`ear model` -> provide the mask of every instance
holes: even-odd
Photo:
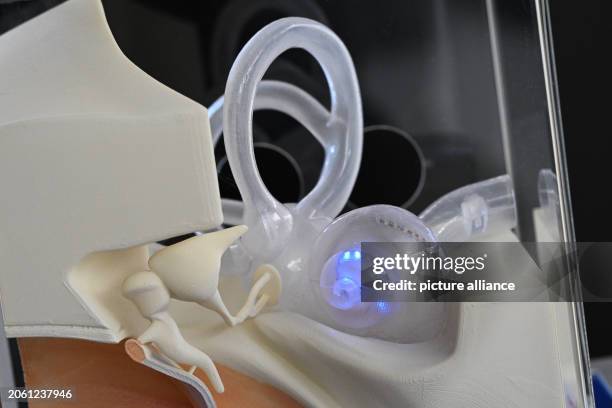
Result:
[[[169,290],[172,297],[179,300],[198,303],[202,306],[218,313],[230,327],[242,322],[249,317],[254,317],[267,304],[274,304],[277,300],[281,289],[279,273],[273,268],[268,266],[257,277],[243,306],[235,317],[229,312],[222,299],[218,289],[220,267],[222,255],[230,245],[249,229],[242,225],[194,237],[178,243],[163,249],[149,259],[149,268],[158,275]]]
[[[191,375],[197,366],[205,372],[217,392],[222,393],[224,388],[216,367],[209,357],[184,339],[176,322],[167,311],[170,297],[183,301],[194,302],[218,313],[230,327],[256,316],[267,304],[275,304],[278,300],[281,289],[281,280],[278,272],[272,265],[263,265],[256,270],[252,287],[243,306],[235,317],[230,314],[221,297],[218,288],[221,258],[226,249],[247,230],[247,226],[237,226],[231,228],[191,238],[161,250],[149,259],[149,266],[152,271],[144,271],[132,275],[125,280],[123,286],[123,295],[135,303],[142,315],[153,323],[136,339],[139,344],[154,343],[164,355],[176,362],[192,365]],[[138,348],[131,339],[130,344],[126,349],[130,355]]]
[[[134,344],[134,339],[128,340],[129,344],[126,343],[126,350],[132,358],[135,353],[142,353],[143,357],[137,358],[142,362],[144,355],[141,346],[152,342],[163,355],[170,359],[175,363],[181,363],[191,365],[190,375],[199,367],[204,371],[218,393],[224,393],[224,386],[215,365],[209,356],[186,341],[180,331],[176,322],[168,312],[169,299],[167,290],[160,278],[154,272],[144,271],[132,275],[126,279],[123,285],[123,291],[125,296],[134,302],[144,316],[151,321],[151,325],[137,338],[138,344]]]

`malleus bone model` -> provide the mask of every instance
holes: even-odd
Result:
[[[244,202],[234,220],[249,227],[248,236],[231,247],[221,263],[203,272],[198,251],[182,256],[167,269],[150,260],[146,244],[181,233],[212,230],[222,222],[211,139],[205,109],[165,87],[134,67],[120,52],[108,30],[100,4],[93,0],[70,0],[0,38],[1,63],[15,100],[4,107],[0,132],[1,176],[10,199],[2,201],[3,219],[0,235],[10,273],[0,275],[5,324],[10,337],[49,336],[116,342],[132,337],[155,341],[156,336],[144,335],[155,318],[174,331],[168,346],[159,336],[159,351],[146,346],[142,363],[191,385],[214,406],[212,394],[196,377],[176,364],[200,362],[220,391],[222,381],[204,355],[281,389],[308,406],[453,405],[464,380],[499,392],[497,396],[523,406],[534,399],[499,386],[499,378],[488,374],[489,367],[504,367],[504,374],[516,379],[518,372],[541,391],[537,398],[539,406],[554,406],[562,394],[553,336],[560,329],[552,323],[558,311],[550,305],[422,304],[365,304],[358,299],[360,241],[422,242],[481,239],[516,240],[510,231],[517,221],[511,178],[505,175],[470,185],[444,196],[418,216],[396,206],[375,205],[338,216],[354,184],[360,161],[363,123],[359,87],[348,49],[328,27],[305,19],[293,18],[279,20],[262,29],[236,58],[223,100],[210,109],[213,133],[219,134],[217,112],[224,112],[222,124],[229,161]],[[287,112],[308,128],[325,147],[326,161],[318,186],[300,204],[284,205],[275,200],[263,185],[253,158],[250,125],[252,110],[260,106]],[[305,48],[323,65],[333,97],[330,111],[302,90],[287,84],[259,81],[278,53],[293,47]],[[507,356],[526,355],[538,349],[539,364],[524,374],[524,368]],[[504,353],[480,341],[479,333],[492,329],[505,343]],[[31,77],[21,66],[46,61],[45,77]],[[134,293],[153,297],[154,310],[139,310],[145,303],[129,300]],[[18,180],[8,176],[25,156],[31,161]],[[108,70],[81,71],[82,61],[97,61]],[[23,279],[41,282],[44,294],[19,284]],[[514,337],[523,330],[526,314],[534,337]],[[160,251],[157,260],[180,250],[179,244]],[[232,316],[217,301],[222,297],[229,310],[245,310]],[[148,278],[135,289],[130,284],[140,276]],[[203,242],[219,233],[207,233],[194,242]],[[192,284],[196,295],[181,290]],[[23,248],[39,248],[28,257]],[[194,347],[187,354],[180,344]],[[167,310],[164,286],[170,296]],[[253,316],[246,324],[234,324]]]

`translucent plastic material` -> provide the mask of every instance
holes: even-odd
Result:
[[[509,230],[516,225],[516,208],[513,189],[510,177],[506,174],[498,177],[475,183],[458,189],[440,198],[423,211],[420,216],[424,223],[432,229],[438,241],[444,242],[461,241],[468,241],[481,234],[498,232],[504,230]]]
[[[285,291],[281,309],[297,312],[340,330],[358,335],[375,337],[402,342],[413,336],[414,325],[409,324],[416,314],[421,318],[440,311],[440,305],[422,304],[408,306],[391,302],[361,303],[360,242],[365,241],[403,242],[408,241],[434,241],[434,235],[417,216],[401,208],[385,205],[376,205],[355,210],[336,219],[320,232],[316,228],[313,233],[303,234],[300,240],[288,242],[283,253],[274,263],[281,269]],[[327,111],[315,99],[297,87],[283,82],[262,81],[257,89],[254,109],[271,109],[285,113],[304,124],[319,141],[325,138],[325,129],[317,129],[317,117]],[[213,137],[216,144],[222,131],[223,98],[219,98],[209,109]],[[240,223],[242,206],[240,201],[225,199],[224,204],[225,222]],[[305,221],[297,218],[296,223]],[[298,270],[303,265],[303,271]]]
[[[325,147],[328,143],[324,140],[329,133],[327,125],[327,121],[330,116],[330,112],[314,98],[300,88],[285,82],[269,80],[262,80],[257,86],[253,107],[253,111],[269,109],[284,113],[293,118],[301,124]],[[225,97],[221,96],[208,108],[213,144],[217,143],[223,131],[223,108]]]
[[[272,23],[262,29],[247,43],[238,56],[230,72],[225,92],[225,99],[233,101],[224,108],[224,141],[229,162],[244,203],[244,220],[250,229],[242,241],[248,252],[257,254],[260,259],[265,261],[273,259],[280,254],[288,242],[301,234],[300,228],[319,229],[316,225],[325,224],[339,213],[347,201],[356,179],[360,164],[363,134],[363,127],[360,94],[355,70],[350,56],[345,46],[331,30],[316,22],[301,18],[285,18]],[[320,64],[328,81],[331,99],[331,109],[327,115],[321,110],[299,109],[308,114],[296,119],[313,118],[313,134],[326,134],[320,139],[325,151],[325,160],[320,179],[314,189],[291,210],[279,202],[269,193],[258,172],[254,156],[252,134],[252,119],[256,90],[261,79],[272,62],[282,53],[290,48],[302,48],[311,54]],[[304,222],[294,222],[297,217]]]
[[[331,31],[318,23],[299,18],[288,18],[272,23],[256,34],[239,55],[230,73],[224,97],[216,101],[209,109],[213,138],[216,143],[223,131],[228,160],[243,200],[225,200],[224,213],[235,222],[242,221],[250,227],[240,244],[232,248],[224,262],[225,273],[235,272],[247,275],[261,264],[270,263],[279,270],[284,288],[279,303],[281,310],[296,312],[330,326],[354,334],[401,342],[411,339],[411,331],[424,319],[439,320],[442,306],[438,304],[395,302],[361,303],[360,244],[365,241],[406,242],[461,241],[501,228],[511,229],[516,221],[512,188],[508,175],[461,188],[444,196],[429,207],[420,218],[406,210],[388,205],[376,205],[357,209],[334,219],[346,204],[359,170],[362,146],[362,121],[360,96],[352,62],[344,46]],[[281,204],[268,192],[259,174],[254,156],[251,126],[253,111],[259,109],[273,109],[289,115],[305,126],[325,149],[325,162],[321,177],[313,191],[297,204]],[[260,81],[268,66],[284,50],[296,47],[307,49],[321,64],[329,83],[332,105],[329,111],[303,90],[292,85],[275,81]]]
[[[330,116],[329,111],[310,95],[296,86],[279,81],[262,80],[257,87],[253,110],[272,110],[284,113],[300,123],[325,147],[330,143],[324,140],[329,135],[327,121]],[[218,142],[223,131],[223,112],[224,99],[222,95],[208,109],[214,146]],[[243,205],[241,201],[226,199],[222,199],[225,224],[236,225],[242,223],[243,211]]]

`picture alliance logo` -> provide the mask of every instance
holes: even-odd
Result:
[[[383,274],[387,271],[402,271],[414,275],[417,271],[430,272],[454,272],[457,274],[462,274],[467,271],[483,271],[486,267],[487,254],[485,253],[480,256],[470,256],[446,257],[422,254],[416,255],[405,254],[397,254],[392,257],[374,257],[372,261],[372,272],[377,275]]]

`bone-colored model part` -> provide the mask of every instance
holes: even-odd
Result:
[[[235,317],[231,314],[224,303],[218,290],[221,259],[222,255],[230,245],[246,232],[248,228],[244,224],[226,229],[193,237],[163,249],[154,254],[149,260],[149,266],[163,281],[173,297],[179,300],[197,303],[218,313],[230,327],[240,323],[250,317],[254,317],[267,304],[273,304],[277,301],[281,287],[278,272],[273,268],[267,268],[260,274],[252,287],[245,303]]]
[[[170,294],[162,281],[154,272],[144,271],[132,275],[126,279],[123,285],[123,294],[135,304],[143,316],[151,321],[151,325],[138,337],[138,341],[143,344],[154,343],[163,354],[175,362],[187,364],[193,366],[189,374],[193,374],[195,367],[201,368],[207,375],[216,391],[220,393],[224,392],[224,387],[218,372],[212,360],[203,352],[186,341],[180,331],[176,322],[168,312],[170,300]]]
[[[266,305],[273,305],[277,304],[282,290],[282,284],[281,277],[278,270],[274,266],[267,264],[263,264],[254,272],[253,279],[253,283],[244,305],[233,319],[238,323],[242,322],[248,318],[252,318],[259,314]]]
[[[134,338],[130,338],[124,344],[124,350],[132,360],[136,362],[184,383],[187,386],[195,391],[188,394],[193,405],[197,407],[216,408],[217,406],[211,392],[203,381],[194,374],[186,371],[176,363],[168,364],[167,359],[155,348],[141,343]]]
[[[61,336],[107,341],[118,341],[131,334],[125,316],[106,306],[105,293],[119,293],[121,282],[135,270],[115,261],[116,281],[101,294],[88,277],[104,278],[104,271],[95,271],[88,255],[105,251],[105,258],[114,256],[112,251],[129,248],[189,232],[213,228],[221,224],[222,216],[207,109],[153,79],[127,59],[116,44],[106,21],[100,0],[69,0],[0,36],[0,223],[0,289],[7,336]],[[147,269],[147,257],[135,251],[130,263],[143,262],[138,270]],[[125,298],[116,308],[132,306]],[[86,278],[80,264],[84,259],[87,264]]]

